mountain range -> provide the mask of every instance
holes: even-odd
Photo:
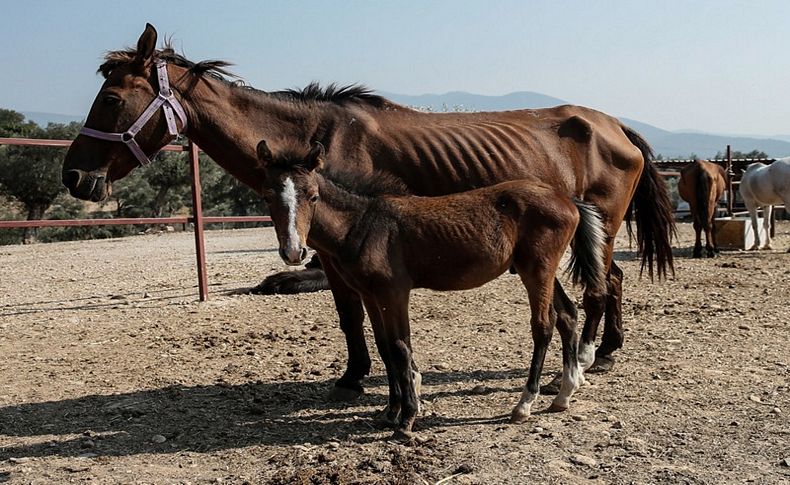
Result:
[[[790,134],[781,135],[749,136],[707,133],[690,129],[670,131],[636,120],[620,117],[621,121],[641,133],[651,144],[656,154],[660,154],[667,158],[686,158],[693,154],[706,158],[710,158],[725,150],[728,143],[734,150],[748,152],[756,149],[765,152],[772,157],[790,156]],[[453,111],[496,111],[531,108],[545,108],[568,103],[561,99],[530,91],[521,91],[499,96],[488,96],[459,91],[453,91],[443,94],[431,94],[411,95],[383,92],[378,93],[395,102],[405,105],[436,112]],[[29,119],[40,125],[45,125],[49,122],[66,123],[85,119],[80,116],[35,112],[21,112]]]

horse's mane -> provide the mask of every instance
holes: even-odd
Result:
[[[408,188],[402,180],[387,172],[376,170],[366,173],[362,173],[340,168],[330,160],[325,159],[325,163],[318,173],[325,179],[340,189],[351,194],[368,198],[383,195],[409,195]],[[271,164],[277,167],[287,170],[298,170],[306,158],[309,148],[300,144],[286,142],[283,146],[278,147],[277,154]]]
[[[397,107],[400,106],[379,95],[373,94],[373,90],[363,85],[355,84],[340,86],[335,83],[332,83],[322,88],[318,82],[313,81],[301,89],[290,89],[272,92],[268,94],[284,99],[305,102],[328,102],[340,104],[347,102],[360,102],[378,108],[386,108]]]
[[[155,51],[154,57],[187,69],[192,74],[198,76],[207,76],[238,88],[275,97],[282,100],[300,102],[325,102],[339,104],[354,102],[381,109],[403,109],[403,107],[381,96],[374,94],[372,90],[363,85],[355,84],[343,86],[332,83],[322,88],[319,83],[314,81],[301,89],[290,89],[268,92],[258,90],[248,85],[236,75],[226,69],[233,64],[223,60],[206,60],[195,62],[188,59],[182,54],[176,52],[172,45],[171,40],[167,40],[163,49]],[[134,60],[137,53],[136,49],[128,48],[123,50],[109,51],[105,53],[104,60],[97,71],[107,78],[112,71],[118,67],[130,63]]]

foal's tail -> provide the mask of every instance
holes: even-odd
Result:
[[[575,198],[573,200],[579,213],[580,219],[573,239],[571,256],[568,269],[574,284],[582,284],[588,289],[605,290],[605,279],[606,271],[604,265],[604,252],[606,241],[606,234],[599,210],[593,205]]]
[[[703,229],[707,232],[710,226],[709,201],[712,190],[712,181],[709,174],[699,165],[697,173],[696,202],[696,211],[697,213],[693,216],[697,218]]]

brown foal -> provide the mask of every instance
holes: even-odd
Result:
[[[561,333],[563,350],[563,377],[560,390],[552,405],[552,410],[566,410],[571,396],[583,382],[583,372],[577,356],[576,311],[555,276],[566,248],[574,240],[570,269],[574,280],[583,283],[589,293],[605,291],[605,230],[597,209],[537,180],[520,180],[447,196],[421,197],[386,194],[387,176],[374,172],[364,177],[323,171],[323,147],[317,143],[312,149],[283,142],[275,156],[265,141],[258,143],[257,152],[266,174],[263,190],[274,224],[282,257],[287,264],[300,265],[307,256],[307,243],[333,262],[345,282],[360,294],[371,320],[378,349],[385,364],[389,385],[389,402],[384,419],[397,426],[396,435],[410,432],[419,409],[420,376],[413,364],[408,311],[409,293],[414,287],[448,291],[475,288],[495,279],[513,265],[527,290],[531,312],[531,326],[534,346],[527,384],[511,418],[513,422],[525,422],[539,391],[539,377],[555,324]],[[395,191],[400,187],[393,178]]]

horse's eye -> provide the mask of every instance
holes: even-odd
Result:
[[[317,194],[313,194],[309,199],[310,203],[311,203],[315,204],[319,199],[319,195]]]
[[[121,98],[117,96],[113,95],[106,95],[102,100],[103,104],[107,105],[108,106],[116,106],[120,104],[121,102]]]

